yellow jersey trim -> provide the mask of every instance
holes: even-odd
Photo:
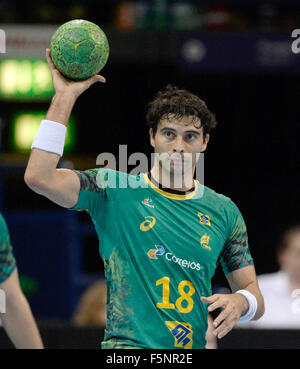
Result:
[[[190,193],[186,194],[179,195],[181,194],[173,194],[163,190],[159,188],[152,183],[145,172],[143,174],[145,180],[152,189],[164,196],[175,200],[187,200],[193,198],[196,193],[198,188],[198,184],[196,180],[194,180],[195,189]]]

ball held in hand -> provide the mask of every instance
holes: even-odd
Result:
[[[73,80],[84,80],[98,73],[103,68],[107,61],[109,54],[109,46],[107,38],[104,32],[95,24],[85,20],[77,19],[65,23],[59,27],[52,37],[50,45],[51,54],[51,58],[56,68],[66,77]]]

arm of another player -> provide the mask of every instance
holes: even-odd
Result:
[[[43,349],[43,344],[39,332],[29,305],[20,287],[17,268],[15,269],[8,279],[3,282],[0,287],[5,293],[6,299],[6,313],[0,315],[5,331],[17,349]]]
[[[226,276],[232,290],[233,294],[217,294],[207,297],[201,297],[202,302],[209,304],[208,311],[211,312],[219,308],[223,308],[221,312],[216,318],[213,323],[215,329],[213,333],[220,338],[224,337],[234,326],[241,316],[247,313],[249,306],[248,301],[244,295],[235,292],[242,289],[248,291],[253,295],[254,295],[257,301],[257,309],[253,320],[259,319],[264,313],[264,302],[263,297],[258,286],[255,269],[253,265],[251,265],[246,267],[235,270],[227,274]]]
[[[26,170],[24,179],[27,185],[34,191],[48,198],[59,205],[68,208],[74,207],[78,199],[80,188],[80,183],[78,177],[73,171],[65,169],[56,169],[60,156],[56,154],[34,148],[31,153]],[[52,74],[55,93],[45,119],[59,123],[67,127],[67,125],[72,109],[78,97],[93,84],[97,82],[106,82],[103,76],[97,75],[82,81],[74,81],[68,80],[62,76],[60,72],[55,67],[50,56],[50,50],[47,48],[46,53],[47,61]]]

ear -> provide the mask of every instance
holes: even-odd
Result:
[[[154,142],[153,134],[153,130],[151,127],[149,130],[150,139],[150,143],[153,148],[155,147]]]
[[[210,134],[207,133],[205,137],[203,147],[201,151],[202,152],[204,152],[206,149],[210,138]]]

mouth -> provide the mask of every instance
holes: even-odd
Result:
[[[178,153],[173,153],[168,155],[168,160],[176,162],[183,162],[184,160],[184,156],[183,156]]]
[[[174,159],[170,159],[169,162],[170,167],[173,168],[171,167],[183,169],[184,167],[184,161],[182,160]]]
[[[184,160],[183,159],[179,159],[169,158],[169,161],[176,163],[182,163],[180,164],[184,163]]]
[[[168,157],[168,161],[174,164],[179,165],[189,165],[191,161],[187,158],[174,158],[170,157],[169,159]]]

